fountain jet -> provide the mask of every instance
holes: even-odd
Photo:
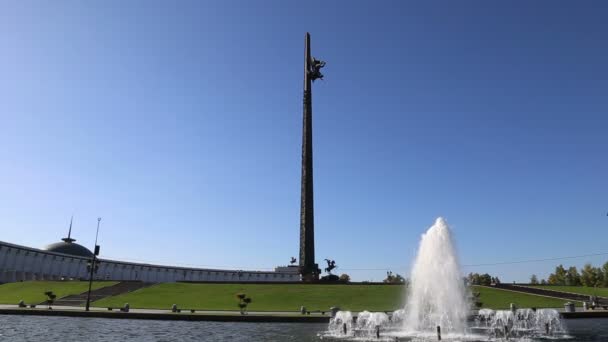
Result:
[[[467,317],[469,313],[469,306],[467,292],[449,227],[444,219],[439,217],[431,227],[422,235],[417,255],[413,265],[410,284],[405,308],[406,314],[403,325],[406,331],[429,332],[434,332],[437,326],[441,327],[444,334],[454,333],[461,334],[465,332]]]

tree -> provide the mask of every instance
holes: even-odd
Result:
[[[554,273],[550,274],[548,281],[550,285],[565,285],[565,281],[567,272],[561,264],[556,267],[556,268]]]
[[[392,282],[394,278],[392,271],[387,271],[387,277],[382,281],[385,283],[392,283]]]
[[[497,278],[499,277],[492,277],[490,278],[491,280],[491,284],[500,284],[500,279]]]
[[[467,277],[467,282],[471,285],[478,285],[489,286],[493,283],[497,284],[501,283],[498,277],[493,277],[490,275],[486,273],[481,275],[477,273],[470,273]]]
[[[589,287],[594,287],[600,285],[602,280],[600,275],[601,271],[599,268],[594,268],[590,263],[586,263],[581,271],[581,285]]]
[[[597,278],[596,286],[601,287],[603,283],[604,279],[606,275],[605,275],[603,267],[597,267],[595,269],[597,276],[598,280]]]
[[[542,285],[547,285],[547,281],[544,279],[542,279],[540,283]]]
[[[350,282],[350,276],[347,274],[341,274],[339,278],[340,280],[341,281],[346,282]]]
[[[469,275],[467,277],[468,283],[471,285],[479,285],[480,283],[480,275],[477,273],[469,273]]]
[[[602,279],[602,286],[604,287],[608,287],[608,262],[607,262],[603,264],[602,269],[603,276]]]
[[[551,273],[548,278],[548,284],[551,285],[557,285],[560,283],[555,275],[556,274]]]
[[[489,286],[492,284],[492,278],[490,275],[486,273],[487,274],[480,275],[480,284],[478,285]]]
[[[565,278],[565,285],[572,286],[578,286],[582,283],[581,282],[580,276],[576,267],[573,266],[568,268]]]
[[[47,300],[46,301],[48,305],[48,309],[52,309],[51,305],[52,306],[56,297],[56,293],[55,295],[52,291],[47,291],[43,293],[47,296]]]
[[[252,299],[245,294],[243,293],[240,293],[236,294],[236,296],[239,300],[238,306],[240,309],[240,311],[241,315],[245,315],[247,313],[247,309],[248,305],[252,302]]]
[[[539,283],[536,275],[534,274],[533,274],[530,279],[530,284],[535,285],[537,285]]]
[[[404,284],[405,282],[405,280],[401,275],[397,274],[393,274],[392,271],[387,271],[387,276],[383,281],[384,283],[395,284]]]
[[[566,274],[568,273],[564,267],[564,266],[560,264],[560,265],[555,268],[555,276],[556,276],[559,283],[559,285],[565,285],[566,283]]]

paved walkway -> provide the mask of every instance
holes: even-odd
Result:
[[[589,300],[589,295],[586,295],[574,293],[559,291],[536,287],[530,286],[525,286],[513,284],[508,284],[505,283],[501,284],[497,284],[491,287],[500,289],[526,293],[548,297],[563,299],[567,301],[574,301],[583,302]]]

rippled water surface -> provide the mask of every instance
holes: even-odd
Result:
[[[0,316],[0,341],[9,341],[13,342],[24,341],[32,342],[43,341],[61,341],[66,342],[81,341],[193,341],[318,341],[317,333],[325,329],[326,324],[258,323],[192,322],[88,318],[28,316],[9,316]]]
[[[0,341],[29,341],[33,342],[42,341],[112,341],[253,341],[321,341],[317,334],[326,330],[328,325],[322,324],[272,323],[240,323],[157,321],[139,320],[53,317],[31,316],[8,316],[0,316]],[[567,320],[566,322],[571,338],[559,341],[580,342],[591,342],[608,341],[608,319],[582,319],[580,320]]]

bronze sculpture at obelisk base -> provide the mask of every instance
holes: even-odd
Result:
[[[323,77],[320,70],[326,63],[311,57],[310,46],[310,34],[306,32],[305,47],[305,58],[303,116],[302,157],[301,196],[300,239],[300,272],[303,282],[313,282],[319,279],[320,270],[315,261],[314,236],[314,210],[313,187],[313,160],[312,137],[312,82]]]

